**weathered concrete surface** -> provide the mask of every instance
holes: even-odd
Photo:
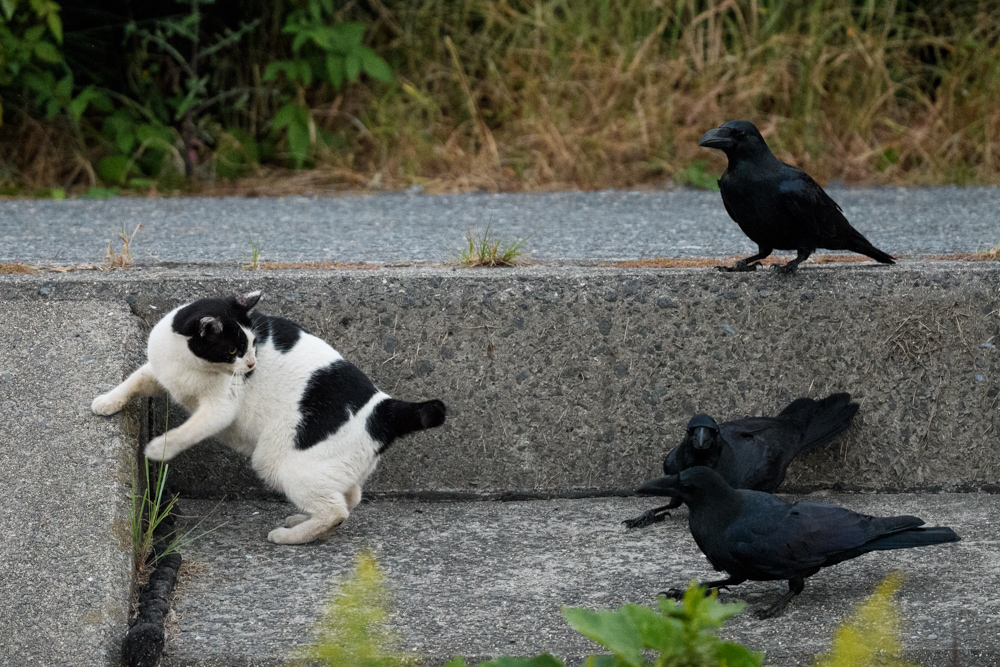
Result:
[[[108,420],[95,417],[88,408],[94,394],[116,384],[137,362],[135,351],[143,339],[136,321],[122,302],[64,301],[22,298],[0,290],[3,315],[0,327],[0,584],[0,665],[54,665],[93,666],[116,665],[120,642],[126,627],[133,567],[127,508],[135,443],[140,422],[139,406],[132,406],[127,416]]]
[[[358,550],[372,548],[382,566],[395,601],[391,622],[406,652],[422,656],[426,665],[439,665],[459,653],[479,660],[500,655],[528,655],[548,651],[575,661],[598,647],[570,630],[560,614],[560,605],[612,608],[625,603],[652,604],[658,590],[714,575],[689,535],[684,508],[662,524],[640,531],[626,531],[618,522],[651,506],[649,499],[605,498],[517,502],[406,503],[385,501],[362,504],[326,543],[286,548],[266,542],[266,533],[294,509],[282,503],[186,501],[185,513],[197,517],[208,514],[201,528],[225,524],[190,547],[179,579],[165,660],[167,667],[283,666],[296,646],[312,641],[311,627],[340,578],[351,569]],[[767,653],[767,665],[808,665],[815,654],[828,648],[834,627],[894,569],[907,575],[899,598],[904,625],[901,639],[909,657],[928,667],[949,664],[954,636],[963,666],[1000,664],[1000,549],[1000,505],[994,495],[976,494],[816,495],[809,497],[874,514],[917,514],[933,525],[951,525],[964,539],[958,544],[870,554],[826,570],[808,580],[805,589],[780,619],[759,622],[747,612],[736,617],[723,635]],[[745,599],[751,611],[769,605],[785,588],[784,582],[750,582],[723,594],[724,600]]]
[[[730,275],[708,270],[636,270],[553,268],[507,270],[389,269],[339,272],[145,271],[5,279],[3,288],[40,302],[99,298],[118,308],[127,297],[136,313],[151,322],[175,305],[204,296],[263,289],[261,310],[291,318],[326,339],[394,396],[411,399],[443,398],[450,411],[447,425],[398,442],[386,456],[367,489],[380,492],[473,494],[626,491],[657,470],[666,451],[679,441],[690,415],[701,410],[721,418],[776,413],[794,398],[848,390],[863,405],[849,434],[791,466],[786,488],[958,489],[995,487],[1000,476],[998,437],[1000,377],[1000,263],[918,261],[887,268],[862,265],[811,265],[792,278],[773,274]],[[235,454],[203,445],[182,454],[172,465],[172,481],[185,496],[236,498],[261,494],[253,475]]]
[[[758,250],[727,215],[719,193],[678,189],[667,191],[623,191],[436,195],[425,196],[403,193],[335,197],[227,198],[178,197],[165,199],[119,198],[104,200],[0,201],[0,261],[100,263],[109,241],[125,226],[130,232],[139,223],[143,224],[134,244],[134,257],[140,263],[245,263],[250,257],[249,232],[263,248],[263,259],[282,261],[328,260],[385,262],[452,261],[470,229],[482,231],[488,224],[498,234],[519,238],[531,235],[524,248],[538,260],[582,260],[648,257],[695,257],[749,254]],[[1000,188],[992,187],[888,188],[834,188],[829,190],[854,226],[883,251],[907,256],[967,252],[993,247],[1000,239]]]

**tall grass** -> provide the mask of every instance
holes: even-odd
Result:
[[[804,168],[822,181],[840,179],[850,183],[983,184],[1000,182],[1000,4],[973,0],[918,3],[912,0],[476,0],[381,0],[344,3],[337,19],[365,23],[367,44],[390,62],[397,79],[391,84],[363,80],[337,91],[321,84],[299,91],[328,140],[316,146],[314,163],[329,181],[384,187],[424,186],[427,191],[625,187],[690,181],[692,165],[707,159],[705,174],[722,171],[725,157],[695,145],[702,132],[727,120],[742,118],[756,122],[779,157]],[[221,3],[206,23],[222,29],[227,20],[262,18],[258,27],[211,72],[211,87],[222,90],[245,86],[255,90],[244,106],[215,110],[204,126],[238,127],[256,137],[268,135],[278,100],[259,77],[268,62],[289,56],[289,38],[280,28],[291,3],[239,0],[240,13]],[[0,128],[0,171],[22,169],[20,178],[41,188],[92,180],[96,144],[67,139],[63,122],[26,120],[21,127]],[[118,57],[126,72],[105,79],[136,79],[145,65]],[[273,166],[288,152],[279,145],[270,153]]]
[[[809,4],[784,0],[645,0],[511,1],[465,0],[393,1],[379,17],[376,48],[397,68],[400,86],[354,104],[373,137],[372,158],[354,163],[401,182],[428,180],[441,187],[528,188],[625,186],[669,180],[702,158],[719,172],[725,158],[695,146],[702,132],[727,120],[744,117],[758,124],[779,157],[804,167],[823,180],[882,183],[998,183],[997,127],[1000,122],[1000,7],[993,3],[940,3],[930,10],[894,0],[815,0]]]

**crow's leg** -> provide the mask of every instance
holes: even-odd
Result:
[[[788,581],[789,587],[789,591],[784,594],[770,607],[755,613],[756,618],[763,620],[780,616],[784,611],[791,599],[802,592],[804,588],[804,578],[800,576],[796,576]]]
[[[777,266],[776,269],[780,274],[792,274],[796,272],[798,265],[809,257],[815,249],[806,248],[808,249],[799,249],[797,252],[797,257],[786,264],[781,266]]]
[[[773,249],[760,246],[757,254],[751,256],[737,261],[732,267],[724,266],[716,266],[718,270],[726,272],[739,272],[756,271],[760,261],[767,257],[772,253]]]
[[[630,529],[642,528],[662,521],[671,515],[668,510],[677,508],[682,504],[682,500],[674,498],[669,504],[663,506],[648,510],[639,516],[634,518],[622,521],[625,526]]]
[[[745,578],[730,576],[725,579],[712,581],[698,584],[706,589],[706,595],[710,593],[713,589],[718,590],[725,588],[728,590],[729,585],[738,585],[744,582]],[[658,594],[671,598],[681,600],[686,590],[677,588],[671,588]]]

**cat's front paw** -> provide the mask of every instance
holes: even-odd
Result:
[[[118,412],[124,407],[125,401],[113,396],[113,392],[109,392],[96,397],[93,401],[91,407],[93,413],[102,416],[109,416]]]
[[[146,457],[151,460],[158,461],[166,461],[172,459],[178,452],[168,444],[164,436],[160,435],[149,442],[146,446],[144,452]]]
[[[268,534],[268,540],[273,543],[278,544],[299,544],[303,542],[301,538],[298,537],[297,532],[289,528],[283,526],[271,530]]]

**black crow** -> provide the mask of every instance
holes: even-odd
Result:
[[[787,468],[795,457],[829,441],[847,429],[859,408],[847,393],[837,393],[818,401],[803,397],[792,402],[777,417],[750,417],[717,424],[713,418],[705,414],[697,414],[690,420],[684,440],[668,454],[663,464],[664,474],[671,475],[694,466],[708,466],[715,470],[734,488],[773,492],[784,480]],[[638,517],[622,522],[629,528],[640,528],[663,520],[669,514],[668,510],[681,506],[681,501],[676,498],[670,504],[649,510]]]
[[[922,528],[924,521],[914,516],[873,517],[832,505],[801,501],[794,503],[765,492],[732,489],[716,471],[704,466],[695,466],[679,473],[646,482],[638,490],[639,494],[665,495],[680,499],[689,506],[689,526],[693,538],[714,568],[728,574],[728,578],[703,584],[710,589],[736,585],[747,581],[787,580],[790,588],[775,604],[757,614],[759,619],[780,615],[791,599],[803,590],[805,579],[820,570],[871,551],[900,549],[959,541],[960,537],[947,527]],[[672,588],[666,595],[677,597],[680,591]]]
[[[891,264],[895,262],[890,255],[877,249],[850,225],[839,206],[808,174],[777,159],[771,152],[757,128],[748,121],[731,121],[704,134],[699,141],[699,146],[720,149],[728,156],[728,167],[718,182],[727,212],[749,238],[759,246],[759,253],[738,261],[733,267],[717,267],[727,271],[752,271],[774,250],[797,250],[797,257],[778,269],[784,273],[791,273],[818,248],[852,251],[866,255],[882,263]]]

